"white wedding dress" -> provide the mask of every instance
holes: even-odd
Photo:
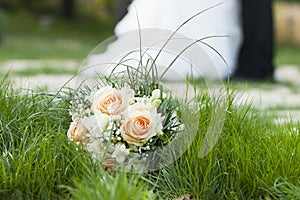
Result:
[[[141,46],[144,51],[151,46],[146,55],[154,59],[164,43],[174,32],[179,27],[184,24],[173,37],[164,48],[166,50],[161,52],[156,62],[160,74],[171,62],[172,65],[168,73],[163,75],[165,79],[176,80],[184,80],[187,75],[192,75],[196,78],[224,79],[234,72],[236,66],[238,53],[242,37],[240,21],[240,11],[239,0],[198,0],[134,0],[132,4],[128,7],[128,12],[122,20],[116,25],[115,30],[116,40],[109,45],[104,53],[100,54],[94,52],[89,56],[84,65],[82,72],[86,74],[101,73],[106,74],[112,71],[114,67],[110,66],[98,65],[101,63],[117,62],[124,57],[124,55],[129,54],[138,60],[140,53],[138,50]],[[183,52],[183,49],[194,41],[206,37],[207,38],[193,45]],[[178,53],[182,55],[174,63],[172,62]],[[204,11],[187,22],[190,17],[202,11]],[[135,51],[135,53],[127,53],[131,51]]]

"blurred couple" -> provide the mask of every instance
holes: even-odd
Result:
[[[122,58],[122,54],[124,55],[130,51],[138,48],[141,42],[145,47],[163,40],[166,41],[169,36],[179,27],[181,27],[170,42],[169,46],[164,46],[165,50],[155,60],[161,74],[171,64],[171,68],[164,78],[168,80],[184,80],[187,75],[193,75],[196,79],[200,78],[217,79],[221,80],[231,77],[239,79],[245,79],[262,80],[273,75],[273,66],[272,62],[273,54],[273,40],[271,0],[226,0],[220,3],[220,0],[134,0],[128,7],[127,14],[116,24],[115,33],[117,40],[112,43],[104,54],[100,55],[91,55],[87,63],[90,66],[96,66],[95,63],[118,56]],[[162,46],[157,46],[146,53],[153,58],[160,50]],[[110,72],[112,68],[102,68],[102,72],[98,66],[93,69],[98,72],[106,74]],[[190,47],[190,49],[182,51],[188,45],[201,38],[203,39]],[[191,16],[196,16],[187,22],[186,22]],[[177,54],[181,54],[180,58],[176,58]],[[184,38],[184,41],[177,38]],[[138,40],[139,36],[143,39]],[[137,59],[139,55],[135,55]],[[176,62],[172,62],[175,58]]]

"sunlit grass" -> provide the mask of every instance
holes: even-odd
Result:
[[[139,176],[134,174],[118,173],[114,173],[110,174],[100,169],[101,170],[96,171],[92,169],[89,169],[91,173],[83,179],[75,181],[75,187],[71,188],[71,187],[68,188],[71,193],[72,199],[76,199],[80,200],[84,199],[89,200],[101,199],[106,200],[112,199],[129,200],[147,200],[158,199],[158,195],[154,194],[153,192],[145,182],[143,182]]]
[[[279,44],[276,46],[275,53],[275,57],[274,62],[277,67],[279,66],[290,65],[294,65],[300,67],[300,56],[299,58],[300,52],[300,46],[295,44]]]
[[[14,90],[6,80],[1,80],[0,89],[0,150],[1,154],[0,163],[0,193],[1,199],[66,199],[71,195],[75,198],[80,199],[85,195],[89,199],[96,199],[93,197],[98,197],[101,199],[109,199],[106,197],[118,197],[122,199],[122,196],[129,200],[131,196],[141,197],[139,196],[147,197],[153,194],[140,185],[137,177],[127,178],[126,174],[115,176],[104,171],[97,163],[93,163],[88,155],[72,142],[67,139],[66,132],[69,123],[68,114],[68,101],[61,99],[62,97],[55,94],[46,94],[41,91]],[[98,186],[101,186],[101,193],[98,193]],[[64,99],[69,95],[66,93]],[[96,193],[88,192],[92,190]]]
[[[264,199],[269,196],[273,199],[300,199],[300,141],[299,124],[287,123],[280,125],[275,124],[274,117],[260,110],[254,110],[248,105],[234,105],[232,93],[222,103],[227,105],[223,128],[220,137],[212,151],[203,158],[199,157],[199,153],[212,118],[213,101],[202,87],[199,93],[199,97],[195,99],[195,107],[185,107],[183,113],[186,123],[186,127],[193,127],[197,134],[192,144],[178,160],[158,171],[145,174],[135,174],[104,171],[99,163],[94,163],[86,152],[68,140],[66,133],[71,120],[68,113],[69,99],[72,91],[66,88],[56,94],[49,94],[45,90],[35,91],[20,89],[13,89],[6,78],[1,78],[0,86],[0,198],[7,199],[142,199],[173,199],[183,195],[189,194],[196,199]],[[67,22],[56,18],[49,30],[42,30],[39,25],[39,19],[35,19],[23,14],[9,15],[4,34],[4,42],[0,48],[0,60],[21,59],[69,59],[82,60],[94,46],[108,37],[112,32],[112,24],[108,22],[91,22],[83,19],[72,22]],[[277,47],[276,65],[289,64],[300,65],[299,54],[299,47],[282,45]],[[64,73],[75,73],[66,69],[55,69],[43,67],[38,69],[28,69],[17,72],[17,75],[35,75],[41,73],[59,74]],[[259,86],[265,90],[273,86],[267,83]],[[21,21],[20,16],[26,19]],[[256,87],[255,82],[251,87]]]
[[[97,20],[83,19],[78,18],[73,21],[66,21],[51,15],[49,17],[53,20],[51,24],[48,28],[44,28],[40,25],[45,16],[39,17],[34,17],[24,13],[6,13],[5,22],[3,33],[3,42],[0,46],[0,61],[15,59],[77,59],[81,62],[93,48],[101,42],[113,35],[113,20],[108,19],[96,21]],[[300,66],[300,57],[299,59],[300,50],[299,45],[287,44],[277,44],[275,48],[275,57],[274,62],[276,67],[288,64]]]
[[[79,18],[72,21],[68,21],[52,16],[48,16],[51,20],[50,25],[46,28],[41,25],[43,17],[38,17],[32,16],[27,13],[21,13],[15,12],[13,13],[6,13],[6,18],[4,28],[2,31],[3,36],[3,40],[0,46],[0,61],[15,59],[77,59],[81,62],[94,47],[107,38],[113,35],[113,24],[109,19],[101,20],[83,19]]]
[[[202,89],[197,98],[199,113],[195,112],[197,109],[186,108],[183,113],[189,127],[196,127],[197,134],[192,144],[178,160],[158,171],[140,175],[136,174],[113,172],[107,172],[101,169],[101,164],[92,162],[89,155],[67,139],[66,134],[70,120],[67,112],[69,92],[65,87],[63,92],[56,94],[48,94],[44,91],[14,90],[5,78],[0,85],[0,194],[1,198],[10,199],[171,199],[188,194],[197,199],[264,199],[267,195],[274,199],[297,199],[300,195],[300,145],[299,124],[288,123],[281,125],[275,125],[273,118],[246,105],[235,106],[232,102],[234,96],[230,95],[224,101],[228,107],[226,112],[223,130],[216,145],[208,155],[203,158],[199,158],[199,152],[211,120],[213,100]],[[199,117],[188,118],[194,113]]]
[[[300,148],[299,126],[295,126],[291,124],[287,124],[280,126],[274,124],[271,117],[251,110],[248,106],[243,106],[238,109],[229,105],[228,111],[223,132],[217,144],[211,153],[203,159],[199,158],[198,152],[202,145],[203,139],[206,133],[206,120],[210,118],[210,112],[203,112],[198,119],[189,119],[194,123],[199,123],[199,130],[197,138],[184,155],[173,164],[163,169],[152,177],[152,183],[156,186],[158,191],[164,198],[171,197],[181,196],[185,194],[190,194],[197,199],[264,199],[269,195],[274,199],[291,199],[299,196],[299,188],[300,172],[298,165],[300,158]],[[273,184],[279,180],[286,180],[282,187]]]
[[[44,74],[51,75],[61,75],[65,74],[72,75],[76,75],[78,70],[76,69],[67,69],[62,66],[61,68],[45,66],[42,66],[38,68],[31,68],[29,67],[25,69],[12,72],[11,73],[12,75],[23,76],[32,76]]]

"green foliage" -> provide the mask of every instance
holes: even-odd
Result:
[[[300,56],[300,50],[299,45],[291,44],[281,44],[276,46],[276,56],[274,60],[274,63],[277,65],[275,66],[293,65],[300,66],[300,59],[299,54]]]
[[[2,42],[0,48],[0,61],[5,61],[13,59],[75,59],[81,62],[96,45],[113,35],[113,24],[111,20],[96,20],[76,19],[72,21],[66,21],[51,15],[47,17],[53,22],[47,27],[43,27],[42,24],[43,18],[38,18],[25,13],[11,12],[13,13],[6,12],[4,24],[0,26],[2,37]],[[275,66],[280,66],[288,64],[296,65],[300,66],[300,50],[299,46],[290,44],[282,44],[276,46],[276,54],[274,60]]]
[[[78,17],[96,18],[109,17],[113,17],[115,6],[116,0],[41,0],[1,0],[0,5],[3,8],[9,11],[26,11],[31,13],[37,16],[45,14],[53,14],[64,17],[68,19],[74,19]]]
[[[58,68],[52,68],[48,66],[44,66],[46,67],[32,68],[27,68],[23,70],[16,71],[12,73],[13,75],[26,76],[32,76],[44,74],[50,75],[51,74],[57,75],[64,74],[71,74],[76,75],[77,71],[77,70],[74,69],[74,70],[63,68],[64,67]]]
[[[45,0],[41,1],[37,0],[2,0],[0,4],[1,7],[12,10],[13,9],[24,9],[37,13],[45,12],[50,11],[55,12],[53,11],[58,10],[59,2],[61,1],[53,0]]]
[[[290,2],[300,2],[300,0],[275,0],[277,1]]]
[[[73,177],[80,178],[84,172],[84,165],[91,165],[84,153],[76,149],[77,147],[68,141],[65,135],[66,125],[68,121],[66,114],[66,104],[63,100],[58,102],[51,96],[33,92],[20,90],[13,90],[10,85],[6,80],[1,80],[0,89],[0,150],[1,154],[0,163],[0,193],[1,198],[8,199],[44,199],[57,198],[65,195],[67,193],[59,186],[67,184],[72,184]]]
[[[284,196],[286,200],[299,197],[299,190],[300,170],[298,166],[300,158],[300,142],[299,133],[296,128],[292,129],[288,127],[274,125],[271,119],[252,110],[247,106],[236,107],[232,103],[231,97],[229,97],[227,114],[223,130],[217,144],[211,152],[204,158],[199,157],[199,151],[203,144],[203,139],[207,133],[212,113],[212,106],[204,106],[200,112],[198,119],[193,118],[189,118],[189,123],[198,124],[198,134],[192,144],[184,154],[173,164],[166,167],[159,172],[151,176],[150,181],[156,188],[163,198],[173,198],[187,194],[197,199],[264,199],[268,193],[272,198],[279,199]],[[205,105],[210,105],[213,101],[205,95],[199,99]],[[284,184],[272,186],[281,177],[287,180]]]
[[[271,194],[274,199],[287,199],[285,200],[292,199],[300,199],[300,182],[299,178],[298,181],[285,179],[280,177],[275,181],[273,186],[267,186],[268,189],[265,190],[270,194]],[[295,179],[296,179],[296,177],[292,178]]]
[[[114,173],[110,174],[102,170],[98,171],[98,172],[90,174],[92,176],[86,178],[82,180],[77,180],[75,184],[75,188],[70,188],[71,193],[73,199],[83,200],[81,199],[92,200],[98,199],[101,200],[115,199],[126,200],[138,200],[157,199],[156,195],[151,191],[147,190],[147,188],[143,182],[139,181],[139,177],[135,175],[123,173]]]
[[[151,199],[155,196],[134,176],[129,177],[125,174],[110,174],[102,169],[98,164],[91,161],[90,155],[78,148],[78,146],[69,140],[65,134],[69,124],[68,109],[69,105],[68,91],[65,92],[63,97],[58,94],[52,95],[37,91],[13,90],[8,81],[4,78],[0,84],[0,151],[1,155],[0,162],[0,196],[4,199],[65,199],[70,198],[74,195],[75,200],[84,198],[89,199],[128,199]]]
[[[16,59],[75,59],[79,62],[82,62],[92,49],[102,41],[107,38],[113,35],[112,30],[113,30],[112,23],[108,20],[99,20],[77,19],[72,21],[68,21],[51,15],[42,17],[36,17],[27,13],[17,12],[7,13],[5,23],[2,30],[3,38],[0,48],[0,61]],[[49,24],[45,27],[44,20],[49,20]]]
[[[196,99],[194,106],[185,108],[181,113],[186,124],[187,129],[196,131],[196,137],[183,155],[176,161],[158,171],[140,175],[135,174],[104,171],[99,163],[95,163],[91,160],[90,156],[67,138],[66,134],[70,121],[68,114],[69,100],[71,96],[68,90],[54,94],[46,94],[42,91],[30,91],[13,89],[5,77],[0,83],[0,197],[4,199],[159,199],[173,199],[183,195],[189,194],[196,199],[263,199],[269,196],[273,199],[300,199],[300,171],[299,167],[300,149],[299,124],[293,124],[275,125],[272,118],[245,105],[237,106],[233,104],[233,97],[230,93],[226,99],[213,99],[203,88]],[[222,134],[212,151],[205,157],[199,157],[199,151],[203,145],[204,138],[210,125],[214,106],[222,101],[228,106]]]

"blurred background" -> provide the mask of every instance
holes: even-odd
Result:
[[[48,74],[76,74],[78,68],[83,60],[94,47],[102,41],[113,35],[113,28],[115,24],[122,16],[121,14],[130,0],[0,0],[0,70],[2,74],[9,70],[18,75],[34,75],[43,73]],[[276,41],[276,56],[274,60],[276,67],[290,65],[300,67],[300,0],[274,0],[274,18]]]

